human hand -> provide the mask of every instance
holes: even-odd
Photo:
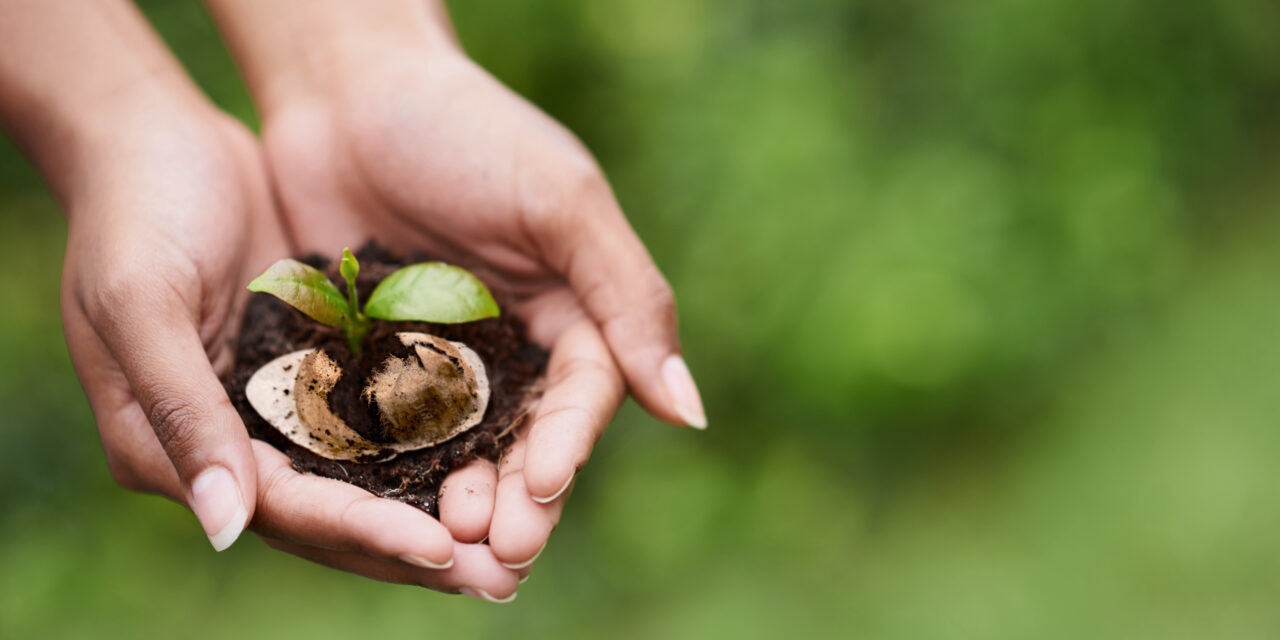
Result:
[[[64,324],[71,355],[96,417],[112,475],[128,488],[165,495],[192,508],[218,550],[232,543],[247,521],[269,544],[307,558],[375,578],[410,583],[492,599],[511,597],[521,574],[501,566],[487,546],[456,544],[441,524],[415,508],[373,496],[345,483],[297,474],[282,453],[250,438],[217,379],[228,369],[250,277],[290,250],[275,210],[260,149],[244,127],[216,111],[190,81],[132,4],[118,0],[96,2],[0,0],[0,38],[15,55],[0,56],[0,122],[37,164],[68,213],[69,235],[62,289]]]
[[[85,157],[79,182],[67,196],[69,234],[63,285],[64,323],[71,355],[95,414],[110,470],[119,483],[133,490],[163,494],[193,509],[215,549],[227,548],[249,522],[269,545],[317,562],[383,580],[411,583],[453,593],[467,587],[498,599],[514,592],[520,574],[502,566],[483,545],[457,545],[440,522],[407,505],[373,496],[346,483],[298,474],[284,455],[262,442],[251,440],[218,379],[232,367],[233,346],[248,293],[244,284],[274,260],[291,252],[274,208],[260,148],[243,126],[211,110],[191,109],[201,115],[168,115],[188,108],[176,105],[159,113],[133,113],[116,122]]]
[[[478,460],[447,479],[440,500],[440,519],[461,542],[488,541],[495,555],[511,568],[525,568],[536,558],[558,520],[570,484],[620,404],[627,387],[652,414],[671,423],[706,426],[697,390],[680,355],[672,291],[626,220],[598,166],[582,145],[560,125],[510,91],[452,47],[361,46],[347,39],[344,60],[328,67],[325,79],[298,93],[264,100],[264,145],[290,233],[304,250],[327,254],[370,237],[399,250],[425,249],[444,260],[467,266],[516,303],[510,310],[526,320],[532,339],[552,349],[547,388],[532,422],[517,433],[517,441],[497,466]]]

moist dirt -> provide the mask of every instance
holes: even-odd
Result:
[[[360,356],[352,359],[342,329],[321,325],[273,296],[254,293],[248,302],[236,348],[236,365],[223,384],[252,437],[268,442],[286,454],[298,471],[349,482],[379,496],[400,500],[438,517],[438,489],[449,472],[479,457],[496,463],[539,392],[548,357],[547,351],[527,340],[524,322],[505,311],[500,317],[456,325],[374,320]],[[329,398],[332,410],[352,428],[376,440],[380,430],[377,413],[359,399],[360,384],[395,350],[403,352],[394,333],[405,331],[423,332],[466,344],[481,357],[490,380],[491,397],[483,420],[474,428],[429,448],[402,453],[390,460],[370,463],[327,460],[291,442],[258,415],[245,397],[245,384],[257,369],[277,357],[303,348],[322,347],[345,371]],[[418,254],[403,260],[370,243],[355,253],[361,265],[356,289],[365,301],[378,281],[402,266],[432,259]],[[300,259],[326,272],[336,284],[342,282],[335,263],[317,255]],[[500,306],[506,308],[498,291],[493,292]]]

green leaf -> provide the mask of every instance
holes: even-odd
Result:
[[[412,264],[393,273],[383,280],[371,294],[364,311],[367,316],[394,321],[419,321],[439,323],[463,323],[500,315],[500,311],[490,292],[481,281],[465,269],[440,262]]]
[[[317,321],[330,326],[343,326],[347,315],[347,300],[324,273],[308,265],[292,259],[283,259],[278,261],[248,285],[249,291],[269,293],[296,308]]]

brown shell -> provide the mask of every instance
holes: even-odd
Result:
[[[490,387],[481,357],[464,345],[421,333],[398,333],[401,342],[412,350],[404,357],[390,356],[367,383],[362,396],[371,403],[377,403],[389,442],[373,442],[360,435],[330,409],[328,398],[343,371],[323,350],[310,349],[294,352],[273,360],[255,372],[246,385],[246,397],[259,415],[293,442],[325,458],[337,460],[388,459],[401,452],[425,448],[443,442],[479,424],[489,403]]]

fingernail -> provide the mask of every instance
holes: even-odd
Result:
[[[531,573],[527,574],[523,577],[518,580],[518,584],[523,584],[528,580],[531,575]]]
[[[240,490],[231,472],[223,466],[214,466],[201,473],[191,485],[192,501],[192,508],[216,551],[224,550],[234,543],[247,525],[248,513],[241,496]]]
[[[502,565],[508,569],[517,570],[523,569],[533,564],[538,558],[546,547],[546,541],[533,557],[524,562],[516,564],[510,564],[505,562],[501,562]]]
[[[399,559],[404,562],[422,568],[434,570],[441,570],[448,569],[453,566],[454,560],[452,557],[446,562],[442,564],[434,563],[423,557],[411,554],[404,554],[399,556]]]
[[[505,599],[499,599],[492,596],[483,590],[478,588],[461,588],[459,591],[463,594],[492,603],[502,604],[511,602],[515,600],[518,594],[514,592]]]
[[[695,383],[683,358],[679,355],[671,355],[661,365],[661,374],[676,411],[684,422],[689,426],[705,430],[707,423],[701,399]]]
[[[546,504],[553,501],[559,497],[569,488],[573,481],[575,476],[572,473],[563,486],[552,495],[548,497],[543,497],[531,496],[532,500],[540,504]]]

